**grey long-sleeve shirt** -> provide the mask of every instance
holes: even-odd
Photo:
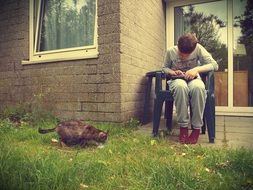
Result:
[[[214,71],[218,70],[218,66],[217,62],[213,59],[211,55],[202,45],[198,44],[197,45],[195,49],[186,60],[181,60],[178,54],[178,47],[176,46],[169,48],[167,52],[166,52],[163,70],[166,74],[170,70],[180,70],[184,72],[195,67],[205,65],[207,66],[209,71],[214,70]]]

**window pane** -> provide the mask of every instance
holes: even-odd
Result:
[[[45,0],[42,1],[38,32],[37,52],[43,51],[64,49],[67,48],[79,47],[93,45],[94,43],[94,30],[95,26],[96,4],[96,0]]]
[[[228,61],[227,38],[227,8],[226,1],[216,1],[214,2],[197,4],[178,7],[174,8],[175,28],[175,38],[174,40],[176,45],[178,39],[183,33],[188,32],[195,32],[200,44],[204,46],[212,55],[219,65],[219,71],[215,73],[215,86],[216,106],[228,106]]]
[[[234,70],[233,74],[234,80],[234,106],[244,107],[253,106],[253,58],[253,19],[252,21],[253,15],[253,4],[252,0],[233,0],[233,11],[234,23],[233,27],[234,47],[233,56]]]

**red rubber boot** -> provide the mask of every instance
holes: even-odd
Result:
[[[200,129],[193,129],[193,130],[188,139],[188,144],[196,144],[198,140],[200,133]]]
[[[180,127],[180,128],[179,142],[182,144],[186,144],[188,141],[188,127]]]

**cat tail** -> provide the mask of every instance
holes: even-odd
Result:
[[[55,128],[47,129],[38,128],[38,132],[42,134],[45,134],[50,132],[54,132],[56,128],[55,126]]]

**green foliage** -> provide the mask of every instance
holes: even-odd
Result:
[[[27,111],[23,119],[26,121],[28,121],[34,124],[54,119],[55,121],[56,119],[50,111],[50,107],[46,101],[46,98],[51,95],[50,94],[51,89],[49,88],[45,90],[42,89],[42,86],[37,92],[33,94],[33,97],[29,103],[25,103],[27,104],[23,106],[26,107],[27,107]]]
[[[36,125],[36,124],[54,120],[56,124],[58,120],[49,110],[50,110],[47,106],[45,99],[48,95],[49,97],[50,89],[48,89],[44,92],[43,93],[41,89],[36,93],[34,93],[32,98],[31,98],[30,102],[16,104],[15,106],[8,106],[1,110],[0,114],[0,118],[3,119],[8,119],[17,125],[21,125],[23,122],[33,124],[31,125]]]
[[[44,135],[38,134],[37,129],[28,125],[17,128],[12,125],[8,120],[0,120],[0,189],[50,189],[54,190],[75,189],[111,190],[118,189],[149,190],[172,189],[193,189],[197,190],[208,189],[253,189],[253,155],[251,150],[239,149],[238,150],[226,149],[208,148],[200,146],[185,146],[169,142],[166,138],[154,139],[136,132],[133,128],[116,124],[102,123],[93,125],[104,130],[109,130],[109,137],[107,142],[103,146],[95,147],[94,146],[83,149],[78,147],[72,148],[63,148],[58,144],[51,143],[51,138],[57,138],[56,134],[51,133]],[[50,121],[39,124],[43,129],[46,126],[50,127],[54,125],[54,121]]]
[[[22,122],[27,122],[33,124],[44,122],[48,120],[55,120],[56,123],[58,120],[58,119],[54,117],[52,113],[46,110],[40,109],[39,110],[38,107],[32,108],[27,108],[26,106],[18,105],[19,106],[14,106],[5,108],[0,114],[1,117],[0,118],[5,119],[7,119],[12,122],[17,124],[18,125],[22,124]]]
[[[124,126],[134,129],[137,129],[141,124],[139,120],[134,118],[132,118],[129,120],[125,123],[124,122]]]
[[[20,104],[19,104],[15,106],[9,106],[3,109],[1,113],[0,114],[0,115],[2,119],[5,118],[10,118],[15,116],[20,118],[24,117],[24,116],[26,112],[26,108]]]
[[[12,133],[13,131],[14,129],[15,131],[14,124],[8,119],[2,119],[4,120],[0,120],[1,121],[0,124],[0,130],[1,128],[0,133],[1,136],[5,134],[6,133]]]

